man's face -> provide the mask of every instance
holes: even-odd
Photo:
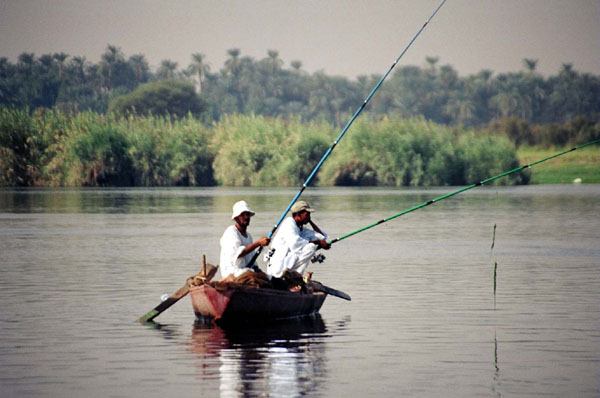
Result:
[[[246,211],[245,211],[235,218],[236,222],[242,226],[247,227],[250,223],[251,215],[252,214]]]
[[[300,225],[304,225],[308,223],[311,219],[311,213],[305,210],[303,210],[298,213],[297,214],[297,220],[298,220]]]

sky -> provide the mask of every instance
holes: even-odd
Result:
[[[243,55],[258,60],[267,57],[267,50],[277,50],[286,68],[295,60],[301,61],[303,70],[312,73],[316,71],[353,78],[364,75],[385,73],[442,0],[0,0],[0,56],[15,62],[20,53],[33,51],[37,56],[61,51],[72,56],[85,56],[88,61],[97,62],[109,44],[119,47],[125,55],[144,54],[154,70],[165,59],[175,60],[180,68],[189,66],[192,53],[203,53],[213,72],[221,69],[228,56],[227,50],[238,47]],[[448,0],[401,59],[399,65],[426,66],[425,57],[439,57],[439,65],[452,65],[462,77],[486,69],[497,73],[522,71],[524,58],[537,60],[537,71],[546,76],[556,74],[564,63],[571,63],[576,71],[600,74],[600,0]]]

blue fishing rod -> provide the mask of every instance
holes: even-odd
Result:
[[[372,90],[354,114],[350,120],[342,130],[332,145],[325,153],[304,183],[301,188],[289,204],[267,237],[270,238],[272,237],[287,214],[306,188],[310,183],[325,161],[333,151],[336,146],[359,115],[393,69],[425,28],[446,2],[447,0],[442,1],[423,25],[416,33],[393,63]],[[259,247],[247,267],[252,267],[263,249]]]

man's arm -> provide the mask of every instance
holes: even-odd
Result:
[[[312,219],[309,222],[313,230],[318,233],[326,237],[327,235],[314,223]]]
[[[325,239],[314,239],[309,242],[317,245],[321,248],[324,249],[328,249],[331,247],[330,246]],[[314,231],[319,234],[327,238],[327,234],[325,234],[311,219],[309,222],[313,230]]]
[[[315,244],[318,246],[323,249],[324,249],[328,250],[331,246],[326,240],[322,239],[315,239],[317,240],[312,240],[309,242]]]
[[[253,251],[260,246],[268,246],[270,242],[270,238],[266,237],[261,237],[261,238],[249,245],[245,246],[244,250],[242,251],[238,257],[239,258],[241,258],[245,256]]]

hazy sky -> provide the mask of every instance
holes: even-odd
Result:
[[[190,54],[198,52],[205,54],[213,71],[219,70],[227,57],[227,49],[239,48],[241,53],[257,60],[266,57],[267,50],[276,49],[287,68],[292,60],[302,60],[303,69],[309,72],[322,70],[331,75],[342,75],[353,78],[361,74],[384,73],[441,1],[438,0],[137,0],[0,0],[0,57],[7,57],[14,63],[21,52],[33,52],[37,55],[57,52],[85,56],[89,61],[97,62],[109,43],[121,48],[125,55],[144,54],[154,69],[164,59],[171,59],[184,68],[190,63]],[[462,76],[487,69],[496,72],[522,70],[524,58],[538,59],[538,72],[548,75],[557,73],[563,63],[572,63],[576,71],[600,74],[600,0],[449,0],[402,59],[400,65],[425,65],[425,56],[438,56],[441,64],[451,64]]]

